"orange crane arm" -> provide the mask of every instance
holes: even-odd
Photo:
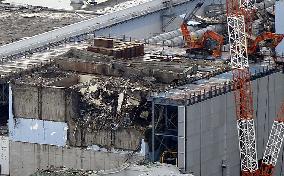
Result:
[[[270,47],[271,47],[275,48],[282,40],[284,37],[284,35],[282,34],[277,34],[270,32],[264,32],[264,33],[260,35],[253,41],[251,45],[248,49],[248,53],[251,54],[255,53],[258,45],[261,42],[267,40],[271,40],[273,41]]]
[[[211,51],[213,51],[212,56],[215,57],[220,57],[222,53],[221,52],[221,48],[224,42],[224,37],[213,31],[206,31],[203,36],[203,45],[205,45],[205,43],[207,39],[211,39],[217,42],[217,44],[213,50]],[[206,46],[202,46],[204,47]]]
[[[187,27],[187,23],[185,22],[182,23],[180,29],[181,27],[181,31],[185,41],[186,41],[187,47],[190,48],[191,46],[191,39],[190,32]]]
[[[197,3],[193,10],[189,13],[186,14],[180,27],[182,34],[186,42],[188,48],[192,48],[193,42],[192,44],[191,39],[190,32],[187,27],[187,22],[192,19],[197,11],[202,7],[203,3],[204,2],[200,2],[198,3]]]

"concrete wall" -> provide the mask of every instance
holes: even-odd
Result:
[[[43,144],[50,144],[62,146],[62,143],[65,144],[61,136],[58,140],[58,136],[49,134],[50,128],[44,126],[43,124],[50,124],[53,122],[66,122],[68,127],[67,136],[67,145],[79,147],[84,146],[99,145],[105,147],[112,147],[120,149],[132,150],[136,150],[140,143],[143,133],[135,129],[123,128],[116,130],[111,136],[111,131],[97,131],[89,132],[86,128],[78,126],[76,122],[78,120],[80,111],[80,97],[79,93],[73,90],[57,87],[40,87],[25,85],[12,85],[13,99],[13,124],[18,120],[18,125],[10,125],[10,131],[14,132],[11,136],[14,141],[29,142]],[[65,130],[64,126],[60,129],[53,127],[57,134],[61,134],[65,135]],[[59,140],[63,142],[61,143],[55,142]],[[59,128],[63,125],[60,123]],[[36,120],[29,121],[34,118]],[[35,130],[33,126],[37,126]],[[34,135],[27,135],[31,133]]]
[[[240,176],[240,159],[238,145],[238,140],[236,124],[236,118],[233,92],[227,93],[187,107],[179,107],[179,129],[181,125],[179,132],[179,167],[183,168],[197,176],[221,175],[236,176]],[[258,156],[259,160],[261,158],[264,151],[272,123],[280,107],[280,103],[284,98],[284,74],[280,72],[253,80],[254,105],[256,120],[256,132]],[[280,175],[280,168],[284,169],[283,161],[281,160],[282,152],[281,152],[278,160],[277,169],[275,175]],[[222,169],[222,162],[227,167]],[[185,121],[186,126],[183,125]]]
[[[51,166],[58,167],[66,166],[66,167],[75,169],[92,170],[108,170],[117,168],[124,164],[127,158],[127,154],[112,153],[102,152],[98,152],[90,150],[84,150],[80,148],[65,148],[48,145],[43,145],[26,143],[18,142],[10,142],[10,175],[15,176],[26,176],[31,174],[38,170],[46,169]],[[132,161],[130,158],[130,162]]]
[[[78,146],[76,147],[85,146],[98,145],[107,148],[113,147],[117,149],[131,150],[135,150],[139,148],[140,146],[141,140],[143,137],[143,133],[136,129],[123,128],[116,130],[112,132],[109,129],[108,131],[104,130],[89,132],[88,130],[84,129],[76,128],[76,126],[68,126],[72,129],[68,131],[68,142],[70,146]]]
[[[106,36],[121,37],[124,35],[131,37],[135,39],[139,39],[142,40],[158,34],[163,32],[162,29],[162,15],[167,15],[167,11],[163,10],[157,12],[145,15],[134,20],[127,21],[102,29],[96,31],[96,35],[99,36]],[[198,1],[189,1],[181,5],[179,5],[172,9],[172,13],[177,16],[192,11]],[[203,6],[210,4],[215,1],[209,0],[205,1]],[[173,26],[169,26],[166,30],[173,30]],[[168,17],[164,22],[167,23],[171,18],[172,17]],[[174,29],[179,28],[179,24],[177,25],[176,25]]]
[[[0,162],[1,170],[0,175],[9,175],[9,137],[5,136],[0,136]]]
[[[13,112],[16,118],[17,117],[22,117],[39,118],[39,111],[38,100],[39,102],[38,93],[38,89],[37,87],[25,86],[16,86],[16,85],[12,87],[13,91]]]
[[[60,122],[65,122],[65,108],[66,110],[65,101],[64,88],[49,88],[47,87],[43,88],[34,86],[22,85],[12,85],[13,97],[13,107],[14,117],[29,118],[44,120],[50,120]]]
[[[92,132],[87,132],[85,136],[85,145],[89,146],[93,144],[98,144],[102,146],[112,146],[116,148],[134,150],[140,147],[140,143],[142,138],[142,133],[135,129],[119,129],[115,131],[114,130],[113,135],[111,135],[111,131],[101,131],[90,133]]]

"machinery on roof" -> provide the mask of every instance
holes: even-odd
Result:
[[[193,39],[191,35],[191,33],[188,29],[188,23],[195,15],[198,10],[202,7],[203,3],[204,2],[199,2],[191,12],[186,14],[180,27],[183,36],[186,44],[187,49],[187,53],[191,54],[204,55],[209,55],[215,58],[221,57],[221,48],[224,42],[224,38],[220,35],[214,31],[207,31],[203,33],[201,37],[197,39]],[[204,24],[203,22],[199,24],[196,25],[198,26],[202,26],[207,25],[209,24]]]
[[[266,44],[264,45],[268,47],[272,50],[272,55],[274,58],[276,54],[274,50],[275,50],[276,46],[283,40],[284,36],[283,34],[277,34],[270,32],[265,32],[260,35],[256,37],[256,39],[251,42],[249,47],[248,48],[248,53],[250,57],[254,58],[256,57],[261,58],[262,53],[259,53],[260,49],[259,50],[260,44],[260,43],[265,42]]]

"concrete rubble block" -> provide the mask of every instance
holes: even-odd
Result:
[[[140,143],[142,138],[143,133],[135,129],[129,128],[120,128],[118,129],[113,131],[109,130],[102,130],[94,132],[86,132],[84,145],[87,146],[97,145],[106,148],[113,147],[117,149],[130,150],[135,150],[140,147]]]
[[[170,83],[181,78],[182,77],[186,77],[186,75],[184,74],[179,74],[174,72],[170,72],[167,70],[160,70],[157,69],[153,70],[153,76],[158,80],[163,83]]]
[[[114,43],[113,39],[101,38],[95,38],[94,41],[94,46],[97,47],[109,48],[113,48],[114,44]]]
[[[67,59],[60,59],[56,61],[56,63],[59,67],[59,68],[63,69],[67,71],[74,71],[82,73],[94,74],[107,75],[112,75],[112,71],[113,73],[112,69],[111,71],[112,65],[111,63],[97,63],[85,61],[79,61],[81,60],[75,61],[71,61]]]
[[[112,142],[110,141],[112,140],[111,137],[111,131],[109,130],[99,130],[101,131],[93,132],[86,132],[85,139],[85,144],[86,146],[97,145],[104,147],[106,147],[111,146]]]
[[[116,58],[122,58],[122,50],[118,49],[114,49],[113,52],[113,56]]]
[[[162,57],[156,58],[162,61],[157,61],[145,62],[142,57],[138,57],[134,59],[130,59],[124,60],[125,59],[114,58],[110,56],[105,56],[95,53],[85,51],[81,50],[70,50],[67,55],[55,61],[58,66],[62,69],[70,71],[74,71],[84,73],[97,74],[107,76],[112,76],[129,78],[150,77],[154,77],[157,82],[164,83],[168,84],[174,81],[187,79],[187,75],[196,74],[197,70],[197,66],[182,60],[172,62],[171,57]],[[120,48],[116,48],[115,50],[122,58],[126,58],[132,55],[133,49],[125,49],[120,51]],[[134,53],[136,55],[140,53]],[[76,57],[76,59],[73,58]]]
[[[46,69],[44,69],[39,72],[34,72],[31,74],[15,79],[12,85],[14,96],[14,111],[15,117],[24,118],[31,118],[43,120],[47,120],[61,122],[65,122],[65,111],[66,107],[65,102],[65,94],[64,96],[65,87],[78,83],[78,76],[72,73],[63,72],[63,71],[60,72],[53,67]]]
[[[73,76],[67,77],[65,78],[54,82],[53,84],[52,82],[52,86],[57,87],[69,87],[78,83],[79,79],[80,78],[76,75],[71,75]]]
[[[89,51],[102,54],[104,55],[111,56],[113,55],[113,49],[111,48],[112,49],[100,47],[93,46],[95,47],[90,46],[88,48],[87,46],[87,51]]]
[[[136,42],[125,42],[117,40],[101,38],[96,38],[95,41],[94,46],[91,46],[87,47],[87,51],[98,53],[109,56],[113,56],[116,58],[126,58],[124,59],[136,57],[144,55],[144,44]],[[111,41],[114,43],[110,44],[109,44],[107,43]]]

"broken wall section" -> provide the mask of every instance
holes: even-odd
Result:
[[[61,69],[68,71],[74,71],[82,73],[95,74],[105,76],[111,76],[128,78],[136,80],[150,80],[151,77],[151,82],[155,83],[170,84],[172,83],[186,81],[188,75],[193,75],[197,73],[197,65],[193,62],[188,61],[187,59],[168,57],[153,57],[148,55],[134,58],[135,59],[121,59],[110,56],[103,55],[96,53],[86,51],[82,50],[72,49],[54,61]]]
[[[143,137],[145,128],[149,125],[151,120],[150,105],[147,99],[152,89],[151,86],[144,82],[134,82],[128,79],[113,77],[99,77],[93,76],[90,82],[86,84],[79,84],[72,87],[80,98],[79,107],[79,114],[75,119],[69,120],[72,124],[70,130],[73,131],[72,136],[70,136],[70,142],[73,142],[72,145],[89,145],[95,141],[101,141],[96,143],[104,147],[111,147],[132,150],[139,150],[141,140]]]
[[[46,143],[41,140],[43,135],[37,130],[42,128],[42,124],[61,122],[66,123],[68,127],[67,136],[67,144],[71,146],[85,147],[95,145],[107,148],[111,147],[128,150],[139,150],[141,140],[143,137],[143,129],[148,123],[140,123],[141,121],[146,122],[149,114],[148,110],[147,99],[149,89],[138,84],[130,84],[129,80],[120,78],[105,78],[89,76],[92,81],[88,83],[80,75],[70,72],[66,72],[57,70],[55,75],[50,75],[48,71],[42,70],[15,80],[11,85],[13,93],[13,104],[14,124],[20,124],[13,127],[18,128],[27,128],[22,130],[27,131],[26,135],[31,130],[39,136],[26,139],[17,136],[13,138],[16,141],[39,143]],[[140,117],[141,113],[145,113],[145,117]],[[47,143],[57,145],[57,142]],[[45,134],[48,127],[43,129]],[[16,131],[14,135],[20,134]],[[53,134],[55,138],[59,136]]]
[[[79,80],[78,75],[71,73],[63,72],[59,71],[56,67],[52,67],[45,70],[21,77],[13,81],[12,85],[13,99],[13,112],[15,118],[29,118],[41,120],[47,120],[61,122],[65,122],[65,112],[67,108],[65,101],[66,94],[65,93],[65,89],[71,85],[77,84]]]

